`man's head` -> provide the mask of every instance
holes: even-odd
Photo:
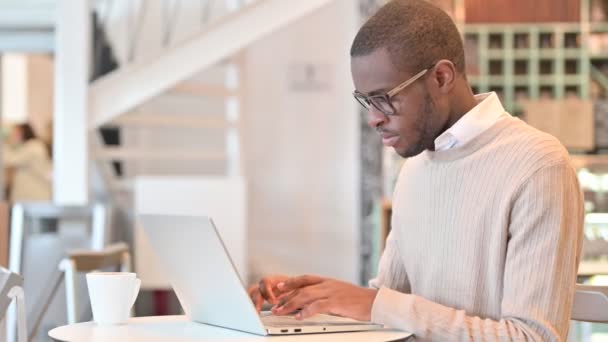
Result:
[[[393,0],[383,7],[361,27],[351,47],[351,69],[358,99],[364,105],[369,106],[368,123],[382,135],[384,144],[393,147],[403,157],[415,156],[426,149],[434,149],[434,139],[456,121],[460,107],[459,100],[463,94],[472,96],[464,72],[465,65],[463,45],[459,32],[448,15],[438,8],[423,0]],[[407,80],[414,80],[410,83],[403,83]]]

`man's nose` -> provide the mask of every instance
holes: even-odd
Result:
[[[386,119],[387,119],[385,114],[372,105],[373,106],[370,106],[367,112],[368,123],[368,127],[375,128],[379,126],[384,123],[385,123]]]

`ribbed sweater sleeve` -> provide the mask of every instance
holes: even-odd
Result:
[[[500,279],[485,279],[482,271],[480,278],[469,282],[473,286],[484,284],[478,288],[491,289],[480,296],[488,296],[492,293],[503,294],[498,308],[485,307],[478,311],[499,312],[498,317],[484,318],[474,314],[469,314],[464,309],[443,305],[407,291],[410,287],[396,241],[389,240],[380,265],[379,276],[369,284],[380,288],[372,308],[372,321],[413,332],[419,340],[448,341],[462,340],[485,341],[506,340],[529,341],[566,341],[582,238],[581,229],[583,220],[582,195],[574,169],[567,163],[567,157],[555,160],[531,172],[512,193],[509,204],[510,210],[504,261],[504,276]],[[463,249],[491,249],[495,242],[476,240],[469,246],[463,245]],[[459,263],[459,255],[452,255],[455,265]],[[476,210],[470,206],[463,205],[463,210]],[[451,265],[444,265],[447,270],[451,269]]]
[[[391,232],[387,238],[386,242],[385,251],[380,260],[377,277],[369,281],[369,287],[376,289],[384,287],[404,293],[410,293],[410,287],[404,265],[401,262],[402,259],[399,252],[398,240],[395,237],[395,233]]]

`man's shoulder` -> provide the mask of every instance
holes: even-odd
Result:
[[[519,119],[510,117],[510,121],[506,128],[499,134],[494,145],[498,152],[506,158],[512,158],[516,161],[535,164],[569,163],[569,155],[567,150],[559,140],[553,136],[545,132],[539,130],[531,126]]]

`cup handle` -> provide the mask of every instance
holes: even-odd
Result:
[[[131,308],[135,302],[138,295],[139,289],[140,291],[141,280],[138,278],[136,278],[135,281],[136,282],[135,284],[132,301],[130,305]]]

